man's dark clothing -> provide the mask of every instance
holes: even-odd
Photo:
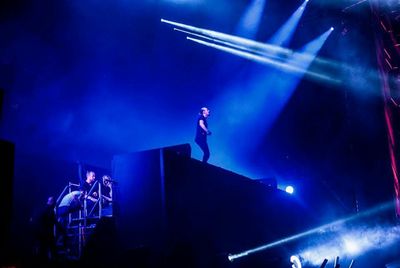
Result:
[[[92,186],[92,185],[85,181],[81,181],[80,186],[80,190],[84,192],[85,194],[89,194],[88,193],[90,190]]]
[[[38,225],[37,236],[39,244],[38,245],[38,255],[42,261],[48,260],[55,257],[56,253],[56,242],[54,234],[54,226],[57,226],[57,222],[56,217],[54,210],[54,206],[47,205],[45,209],[40,213],[38,220]]]
[[[91,214],[92,211],[95,206],[95,204],[96,202],[91,200],[90,198],[87,198],[85,199],[86,203],[86,207],[87,215]],[[88,196],[93,184],[89,184],[88,182],[84,181],[81,183],[80,189],[85,193],[85,197],[87,194]],[[95,190],[91,192],[90,196],[93,198],[97,199],[99,197],[94,196],[95,191],[97,193]]]
[[[196,134],[195,141],[199,146],[203,152],[203,157],[202,161],[206,163],[208,160],[210,156],[210,153],[209,148],[207,142],[207,137],[208,133],[202,128],[201,127],[199,123],[201,119],[202,120],[203,120],[205,127],[208,128],[208,124],[206,119],[203,115],[199,115],[197,122]]]

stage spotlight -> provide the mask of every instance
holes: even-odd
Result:
[[[360,251],[360,247],[357,242],[358,241],[353,240],[350,238],[344,238],[343,241],[343,243],[347,252],[352,255],[358,254]]]
[[[333,31],[334,29],[334,27],[331,27],[330,30]]]
[[[303,15],[305,9],[308,1],[304,1],[294,12],[289,18],[279,29],[270,39],[268,42],[269,43],[283,47],[288,47],[289,44],[292,38],[300,20]]]
[[[262,245],[255,248],[249,249],[236,254],[229,254],[228,258],[231,262],[235,260],[249,255],[258,252],[265,250],[312,235],[322,236],[320,234],[334,234],[338,235],[341,232],[345,231],[344,226],[345,224],[364,217],[375,215],[394,208],[394,203],[392,201],[378,205],[371,209],[334,222],[330,223],[275,241],[271,243]],[[400,238],[400,226],[385,225],[372,228],[366,226],[362,226],[352,231],[356,233],[352,240],[359,246],[361,252],[365,252],[374,249],[380,249],[391,246],[395,243],[398,243]],[[337,256],[342,255],[347,256],[348,254],[343,244],[335,240],[321,238],[315,239],[315,245],[310,245],[298,254],[302,257],[302,263],[313,265],[319,265],[323,256],[333,260]],[[360,238],[357,240],[354,238]]]
[[[292,265],[291,267],[294,268],[302,268],[302,265],[299,257],[294,255],[293,254],[290,258],[290,263],[291,261]]]
[[[294,189],[293,186],[287,186],[285,189],[286,192],[290,194],[293,194],[294,193]]]

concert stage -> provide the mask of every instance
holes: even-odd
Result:
[[[235,254],[245,250],[263,245],[298,233],[313,225],[313,218],[297,199],[285,192],[221,168],[190,158],[190,146],[185,144],[177,146],[115,156],[112,163],[113,175],[118,181],[114,204],[115,218],[107,223],[114,228],[112,233],[117,235],[110,240],[115,245],[107,245],[114,248],[120,262],[127,263],[139,263],[148,267],[281,267],[290,267],[289,259],[294,245],[287,244],[260,251],[232,262],[228,261],[228,254]],[[93,252],[93,256],[100,255]]]

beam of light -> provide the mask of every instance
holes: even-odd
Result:
[[[342,12],[346,12],[350,9],[352,9],[352,8],[361,4],[368,1],[369,0],[361,0],[348,6],[342,9]]]
[[[163,19],[161,19],[161,23],[162,22],[181,28],[185,29],[191,32],[199,34],[210,37],[210,38],[223,40],[229,42],[243,46],[245,46],[251,49],[263,51],[269,51],[275,53],[280,53],[288,55],[292,54],[291,50],[279,47],[279,46],[272,45],[259,42],[249,39],[245,38],[214,31],[202,28],[192,26]]]
[[[320,50],[322,46],[325,42],[334,29],[331,28],[329,29],[318,37],[301,48],[298,52],[307,55],[313,55]]]
[[[174,29],[188,34],[205,37],[209,40],[213,40],[214,41],[219,40],[232,45],[229,46],[235,46],[246,47],[246,49],[254,53],[259,53],[265,56],[270,55],[279,55],[279,57],[284,58],[290,57],[293,53],[293,51],[289,49],[278,46],[255,41],[250,39],[245,38],[214,31],[202,28],[192,26],[167,20],[161,18],[161,22],[163,22],[186,30],[188,31],[183,31],[179,29],[175,28]],[[310,55],[303,55],[303,57],[310,57],[314,58],[316,56]]]
[[[215,43],[224,45],[224,46],[233,48],[251,53],[261,56],[267,57],[273,59],[280,60],[284,58],[279,55],[274,54],[252,49],[242,45],[229,42],[199,34],[192,33],[181,29],[175,28],[174,29],[174,30],[180,32],[185,33],[189,35],[199,37],[199,38],[211,41]]]
[[[329,260],[334,260],[336,256],[340,256],[343,258],[354,258],[371,250],[378,249],[383,249],[389,247],[395,243],[400,241],[400,226],[380,226],[374,227],[362,226],[348,230],[345,228],[333,232],[334,239],[332,239],[332,233],[329,238],[326,236],[317,238],[312,242],[307,242],[308,245],[313,244],[302,251],[298,254],[302,257],[304,263],[310,265],[318,265],[321,261],[321,259],[326,258]]]
[[[245,133],[235,131],[231,136],[232,140],[227,140],[223,143],[213,144],[211,139],[210,144],[215,150],[213,154],[213,164],[221,165],[240,174],[255,177],[263,175],[248,169],[241,158],[243,154],[240,149],[249,151],[258,146],[257,141],[262,137],[286,103],[298,82],[304,75],[310,79],[336,84],[340,84],[341,80],[333,79],[327,75],[310,71],[298,66],[292,62],[288,63],[289,59],[293,59],[294,55],[296,59],[311,62],[315,59],[315,55],[306,55],[276,46],[270,45],[239,37],[214,32],[186,25],[183,30],[178,23],[173,23],[175,30],[196,38],[187,38],[191,41],[214,48],[272,67],[276,70],[251,66],[257,70],[251,72],[252,78],[231,83],[233,87],[221,98],[214,101],[214,106],[220,107],[221,118],[226,118],[225,122],[215,122],[215,130],[218,134],[218,126],[224,126],[224,133],[228,129],[234,129],[239,123],[242,130],[246,129]],[[254,144],[247,144],[238,143],[236,137],[241,135],[250,135]],[[263,114],[264,124],[264,131],[255,130],[259,127],[260,114]],[[282,79],[282,70],[295,75],[289,75]],[[233,118],[232,110],[240,110]],[[274,105],[265,106],[266,99]],[[243,91],[243,87],[248,89]]]
[[[235,31],[237,35],[242,36],[248,38],[255,38],[256,35],[259,28],[266,1],[264,0],[251,0],[253,1],[249,4],[241,18],[238,24],[236,31]]]
[[[189,37],[186,38],[189,40],[210,47],[223,51],[260,63],[267,65],[272,66],[283,71],[291,72],[297,74],[305,74],[311,78],[329,81],[333,83],[340,83],[340,80],[335,79],[325,75],[307,71],[303,68],[301,68],[292,64],[281,62],[257,55],[239,50],[223,46],[197,39]]]
[[[347,218],[338,220],[328,224],[323,225],[301,233],[267,244],[235,254],[229,254],[227,259],[231,262],[239,258],[241,258],[257,252],[261,251],[280,245],[308,236],[313,234],[322,233],[335,230],[340,227],[345,223],[350,221],[375,214],[389,209],[393,209],[393,202],[387,202],[364,212],[351,216]],[[309,258],[310,260],[311,256],[306,251],[301,254],[298,254],[304,258],[304,259]],[[340,255],[338,250],[332,250],[331,254],[335,256]],[[320,264],[321,259],[318,260]],[[321,255],[317,256],[321,258]]]
[[[250,152],[258,147],[258,142],[265,134],[289,99],[303,75],[310,79],[340,85],[341,81],[326,73],[315,72],[296,65],[297,63],[305,65],[304,62],[316,62],[316,54],[308,55],[273,45],[267,44],[236,36],[222,33],[161,19],[161,22],[175,26],[175,30],[183,32],[189,36],[194,37],[191,41],[230,53],[271,67],[274,69],[263,68],[253,65],[249,66],[255,71],[248,72],[249,77],[240,81],[233,79],[227,92],[213,102],[214,107],[219,107],[219,114],[213,122],[215,133],[226,133],[228,129],[236,129],[240,124],[240,131],[230,132],[232,138],[215,144],[210,139],[210,144],[214,150],[212,162],[217,165],[221,165],[235,172],[251,177],[258,177],[263,175],[250,163],[246,164],[243,159],[243,151]],[[236,138],[244,135],[251,138],[252,143],[240,142]],[[260,115],[262,115],[264,128],[260,131]],[[280,70],[286,71],[289,75],[283,76]],[[218,118],[225,118],[222,122],[214,121]],[[231,111],[240,111],[233,116]],[[265,106],[266,100],[272,105]]]
[[[169,24],[178,27],[173,29],[187,34],[199,37],[232,47],[248,51],[249,52],[264,56],[265,57],[285,59],[292,56],[294,52],[290,49],[285,48],[278,46],[255,41],[250,39],[245,38],[214,31],[202,28],[192,26],[167,20],[161,18],[161,22]],[[316,63],[322,65],[327,65],[339,69],[344,68],[343,64],[331,60],[325,59],[320,58],[310,54],[302,53],[301,58],[306,61],[307,60],[312,60]],[[299,53],[296,57],[300,57]],[[185,29],[186,31],[181,30]]]
[[[192,34],[196,33],[205,36],[214,40],[218,39],[233,44],[244,47],[250,51],[250,50],[254,53],[264,53],[263,55],[267,56],[268,55],[272,56],[278,54],[281,58],[285,58],[289,57],[293,54],[292,50],[278,46],[255,41],[253,40],[240,37],[210,30],[202,28],[192,26],[167,20],[161,18],[161,22],[175,26],[184,29],[186,29],[188,34]],[[313,58],[315,63],[324,66],[328,66],[334,68],[341,69],[345,69],[345,71],[349,71],[354,70],[354,67],[343,63],[328,59],[321,58],[314,55],[308,55],[303,53],[302,57],[307,60],[307,56]]]
[[[288,48],[285,54],[277,53],[272,53],[266,50],[259,50],[250,48],[243,45],[237,44],[203,35],[194,33],[177,28],[174,28],[174,30],[180,32],[193,36],[199,37],[199,38],[211,41],[215,43],[224,45],[224,46],[233,48],[247,52],[257,55],[280,61],[288,60],[294,58],[299,62],[304,61],[302,62],[313,61],[316,57],[316,55],[312,55],[308,52],[311,51],[305,49],[302,53],[291,51],[290,49],[290,55]],[[296,64],[297,61],[291,60],[291,64]]]
[[[295,30],[304,12],[306,6],[309,0],[305,0],[302,4],[291,16],[280,28],[271,38],[268,43],[280,46],[286,47],[290,42],[293,36]]]
[[[303,75],[310,79],[322,81],[337,85],[341,83],[339,80],[333,81],[326,75],[307,70],[307,68],[315,56],[310,55],[306,56],[302,53],[292,53],[291,56],[277,60],[273,60],[268,57],[261,57],[252,53],[245,53],[244,51],[230,50],[224,46],[218,48],[223,50],[255,61],[260,60],[262,64],[273,67],[275,69],[262,68],[255,68],[258,66],[252,66],[251,77],[243,81],[233,81],[234,85],[229,90],[223,97],[215,101],[214,106],[219,108],[220,112],[224,114],[219,117],[224,118],[224,122],[216,122],[216,125],[225,126],[220,129],[215,129],[222,135],[231,137],[236,142],[234,144],[224,143],[219,143],[212,146],[220,153],[216,157],[217,163],[237,172],[242,172],[245,160],[242,159],[243,151],[253,152],[251,150],[256,150],[265,134],[278,116],[292,95]],[[251,137],[252,142],[238,145],[237,140],[243,135]],[[316,46],[306,45],[304,50],[314,53],[318,53]],[[286,68],[288,65],[291,70],[282,69],[292,75],[288,75],[280,72],[281,68]],[[228,129],[242,129],[246,131],[241,132],[237,131],[230,133]],[[242,174],[252,177],[259,175],[251,172]],[[318,37],[315,42],[311,40],[310,44],[317,43],[321,44],[321,38]],[[242,145],[242,151],[234,152],[231,148],[237,148]],[[235,164],[231,165],[232,161],[240,162],[240,167]],[[260,118],[264,119],[260,126]],[[267,101],[270,105],[264,105]],[[224,152],[230,153],[224,156]],[[215,47],[215,43],[210,45]],[[305,49],[308,47],[314,49]],[[234,117],[230,116],[235,113]],[[250,162],[247,166],[251,166]]]
[[[270,59],[281,60],[279,61],[285,60],[291,55],[295,52],[292,51],[290,54],[286,53],[285,54],[279,53],[273,53],[269,51],[265,50],[263,51],[255,49],[250,48],[243,45],[230,42],[222,40],[199,34],[196,34],[191,32],[176,28],[173,30],[188,34],[189,35],[198,37],[202,39],[208,40],[218,44],[221,44],[227,47],[238,49],[244,51],[257,55],[270,58]],[[310,56],[308,55],[302,55],[302,57],[306,58],[310,58]]]
[[[292,58],[288,60],[288,64],[293,64],[302,68],[307,69],[313,61],[314,59],[309,55],[314,55],[315,58],[316,56],[327,39],[332,32],[331,28],[318,37],[305,45],[297,52],[293,54]],[[308,55],[305,58],[304,55]]]

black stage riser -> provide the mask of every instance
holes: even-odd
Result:
[[[235,253],[267,243],[297,233],[312,225],[311,217],[293,197],[279,190],[267,187],[263,184],[215,166],[204,164],[185,155],[182,148],[188,147],[190,156],[190,145],[182,145],[178,153],[169,147],[137,153],[115,156],[113,160],[113,177],[118,180],[118,189],[116,197],[116,208],[117,229],[124,250],[146,247],[157,256],[164,256],[173,260],[177,256],[189,256],[197,265],[206,266],[216,261],[217,256],[223,258],[225,253]]]

